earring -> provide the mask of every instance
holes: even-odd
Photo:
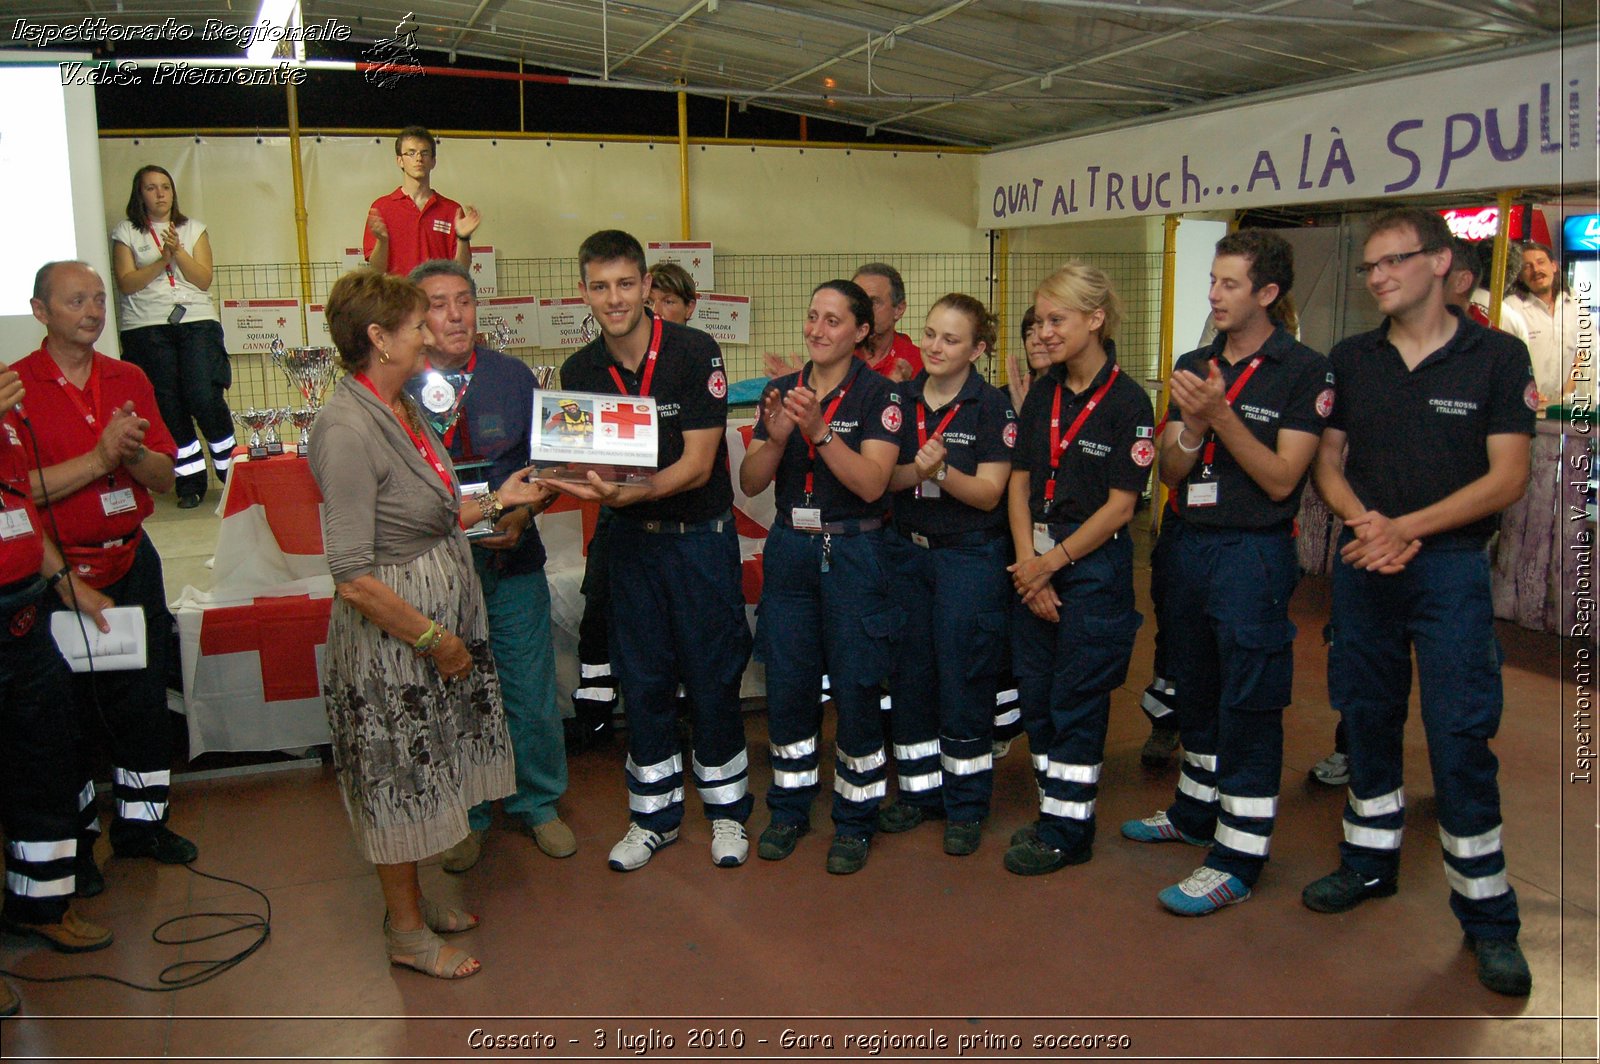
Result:
[[[381,348],[380,351],[379,364],[386,365],[390,363],[390,356],[386,348]]]

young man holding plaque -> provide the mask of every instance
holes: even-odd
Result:
[[[490,644],[498,669],[515,762],[517,790],[503,801],[506,813],[522,823],[543,853],[560,859],[576,853],[576,836],[557,814],[557,802],[568,785],[562,720],[556,704],[555,665],[550,628],[550,594],[544,571],[546,553],[533,519],[555,496],[535,483],[541,501],[505,509],[492,529],[469,531],[473,559],[487,606]],[[428,370],[406,384],[449,450],[462,484],[497,485],[528,464],[535,385],[532,371],[517,358],[477,345],[476,287],[467,268],[455,260],[434,259],[413,268],[409,278],[428,296]],[[443,855],[443,870],[460,874],[477,863],[490,822],[489,802],[469,810],[469,835]]]
[[[438,258],[453,259],[465,266],[470,265],[470,240],[482,221],[476,207],[462,205],[433,191],[430,176],[437,163],[437,142],[428,130],[417,125],[404,128],[395,139],[395,159],[404,179],[394,191],[375,200],[370,207],[363,236],[363,250],[369,265],[378,270],[403,276],[424,261]]]
[[[626,774],[631,822],[626,835],[610,850],[609,867],[624,872],[644,866],[658,848],[676,841],[683,814],[684,770],[673,699],[680,679],[686,690],[694,729],[693,774],[712,829],[712,859],[717,866],[740,866],[749,854],[744,825],[752,808],[738,690],[751,643],[742,591],[739,544],[732,518],[732,491],[725,434],[727,379],[718,345],[704,333],[644,313],[650,287],[642,245],[626,232],[607,230],[590,235],[579,248],[580,290],[601,330],[599,336],[565,362],[561,374],[563,389],[612,395],[653,396],[657,404],[657,466],[642,484],[608,484],[592,473],[586,482],[551,482],[576,497],[601,503],[613,511],[610,532],[611,649],[629,726]]]
[[[21,434],[31,467],[33,499],[76,577],[120,606],[140,606],[144,612],[148,659],[145,669],[73,676],[74,694],[86,737],[103,734],[112,759],[116,814],[109,830],[113,849],[121,857],[152,857],[164,863],[192,863],[197,847],[166,827],[170,781],[166,685],[174,645],[159,554],[141,527],[155,507],[149,495],[173,490],[176,446],[159,415],[150,381],[140,369],[94,350],[105,323],[106,286],[94,269],[83,262],[48,262],[36,275],[31,311],[48,332],[40,348],[15,365],[26,389],[30,431]],[[92,858],[93,841],[100,831],[89,759],[83,754],[76,875],[79,896],[98,894],[104,882]]]

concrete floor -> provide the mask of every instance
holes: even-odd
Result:
[[[1128,685],[1116,692],[1101,787],[1099,839],[1092,862],[1033,880],[1008,875],[999,863],[1008,835],[1036,815],[1025,741],[997,765],[995,811],[975,857],[945,857],[936,825],[876,840],[866,870],[847,879],[824,874],[828,810],[819,802],[812,833],[788,861],[719,870],[708,861],[709,833],[692,797],[682,839],[634,874],[609,872],[604,856],[627,825],[619,745],[575,756],[562,813],[581,841],[576,858],[554,862],[506,823],[492,832],[482,864],[461,878],[423,867],[426,893],[481,913],[484,926],[455,940],[484,962],[481,975],[449,984],[386,965],[377,881],[355,852],[331,770],[322,767],[176,784],[173,826],[200,844],[198,870],[253,885],[272,900],[272,935],[255,955],[214,981],[175,993],[147,994],[106,982],[24,983],[24,1014],[0,1028],[6,1057],[349,1059],[606,1056],[863,1057],[871,1046],[845,1036],[921,1035],[881,1054],[910,1060],[952,1055],[964,1036],[967,1056],[1207,1059],[1596,1059],[1596,788],[1565,782],[1573,748],[1556,638],[1504,626],[1506,710],[1499,740],[1506,848],[1536,986],[1529,1000],[1504,999],[1481,988],[1448,907],[1420,721],[1408,726],[1407,820],[1400,894],[1334,917],[1301,906],[1300,887],[1334,868],[1344,792],[1307,782],[1306,771],[1332,747],[1321,630],[1328,609],[1326,581],[1305,579],[1296,595],[1296,702],[1287,715],[1284,779],[1272,860],[1251,901],[1202,920],[1180,920],[1159,909],[1154,895],[1199,863],[1190,847],[1137,845],[1118,838],[1116,824],[1166,805],[1177,770],[1146,771],[1137,759],[1146,728],[1136,697],[1149,675],[1151,623],[1142,630]],[[245,936],[181,947],[152,943],[154,925],[182,913],[261,910],[253,894],[187,870],[114,859],[105,866],[109,889],[80,910],[115,930],[118,942],[105,953],[70,958],[0,935],[0,968],[41,979],[94,972],[151,984],[166,964],[230,954]],[[208,507],[182,513],[163,500],[150,529],[166,561],[169,587],[204,586],[217,521]],[[768,820],[758,801],[770,778],[763,715],[748,715],[755,834]],[[1067,1035],[1129,1039],[1065,1049]],[[485,1034],[510,1038],[504,1049],[479,1049]]]

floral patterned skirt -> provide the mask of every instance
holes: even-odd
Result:
[[[489,650],[485,606],[464,537],[452,536],[410,563],[376,566],[373,575],[420,611],[463,639],[475,663],[468,678],[446,684],[429,657],[418,657],[407,643],[387,634],[339,598],[332,607],[324,662],[325,696],[337,776],[361,852],[379,865],[419,861],[449,848],[468,834],[467,812],[476,804],[512,793],[515,785],[512,753],[497,673]]]

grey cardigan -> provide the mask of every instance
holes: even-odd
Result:
[[[325,552],[334,581],[345,582],[371,573],[376,565],[405,563],[421,556],[449,535],[463,535],[458,526],[459,486],[445,446],[424,422],[424,430],[452,478],[449,492],[433,468],[426,462],[390,408],[352,376],[341,378],[318,415],[311,433],[308,456],[312,474],[323,496],[322,525]]]

